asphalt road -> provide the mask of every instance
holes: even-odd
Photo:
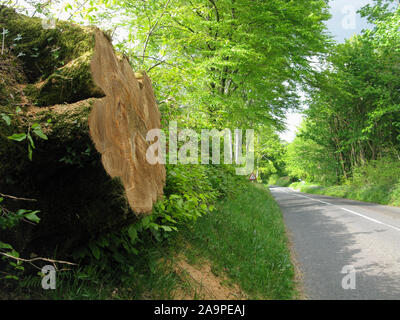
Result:
[[[400,208],[386,206],[325,196],[307,194],[294,191],[288,188],[270,187],[271,193],[280,205],[298,263],[303,275],[303,284],[305,292],[309,299],[332,299],[336,300],[351,299],[393,299],[400,300]]]

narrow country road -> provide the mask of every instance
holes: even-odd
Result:
[[[293,248],[303,276],[304,293],[311,299],[400,299],[400,208],[324,196],[301,193],[288,188],[276,187],[270,187],[271,192],[281,208],[287,228],[291,237]],[[346,289],[342,288],[342,282],[349,284],[350,268],[345,270],[347,273],[341,273],[344,266],[353,266],[355,271],[355,289]]]

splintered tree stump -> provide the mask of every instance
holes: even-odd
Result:
[[[11,125],[0,119],[0,192],[37,199],[33,204],[7,199],[3,204],[11,209],[25,208],[39,210],[40,223],[35,226],[23,223],[16,229],[0,232],[0,241],[11,242],[20,250],[46,252],[56,249],[60,253],[67,253],[73,248],[102,233],[116,230],[138,219],[140,215],[151,213],[154,204],[162,195],[165,182],[165,168],[162,164],[151,165],[146,160],[146,151],[150,144],[145,138],[149,130],[161,127],[160,114],[149,77],[144,73],[134,73],[127,58],[117,55],[108,37],[97,28],[78,26],[64,22],[57,22],[55,29],[44,29],[41,20],[20,15],[10,8],[0,6],[0,30],[7,29],[6,48],[0,64],[0,114],[13,114],[18,105],[23,111],[11,117]],[[32,134],[35,145],[32,162],[28,158],[26,141],[17,142],[6,138],[12,134],[31,132],[31,128],[36,122],[40,125],[49,140],[43,140]]]

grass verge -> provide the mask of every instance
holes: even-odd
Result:
[[[247,190],[234,199],[226,200],[219,203],[215,212],[198,220],[193,228],[185,232],[183,236],[190,245],[190,249],[186,249],[186,255],[206,256],[212,263],[216,272],[224,272],[236,283],[240,286],[250,299],[290,299],[295,297],[294,272],[288,247],[288,241],[282,216],[279,208],[267,189],[260,185],[250,185]]]
[[[400,185],[368,185],[368,184],[360,186],[352,184],[328,186],[322,186],[317,184],[304,182],[296,182],[288,186],[305,193],[326,195],[329,196],[349,199],[380,204],[385,205],[400,206]]]

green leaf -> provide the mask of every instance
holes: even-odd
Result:
[[[159,225],[155,223],[151,223],[147,226],[149,226],[149,228],[151,228],[155,230],[159,230]]]
[[[130,225],[132,226],[129,226],[128,230],[128,234],[132,242],[134,242],[137,238],[137,231],[134,225]]]
[[[19,253],[13,249],[12,251],[8,253],[10,255],[16,258],[19,258]]]
[[[11,123],[11,118],[9,116],[5,114],[1,114],[2,119],[6,122],[7,125],[10,125]]]
[[[20,133],[18,134],[14,134],[10,136],[8,136],[8,140],[9,139],[17,141],[22,141],[26,139],[27,135],[24,133]]]
[[[35,149],[34,141],[33,140],[29,132],[27,136],[27,137],[29,141],[32,148]]]
[[[31,162],[32,160],[32,148],[30,144],[28,144],[28,157]]]
[[[118,262],[122,264],[126,263],[126,258],[121,254],[117,252],[114,252],[113,255],[114,259]]]
[[[0,241],[0,249],[11,249],[12,251],[13,247],[12,246],[6,243]]]
[[[25,215],[25,218],[33,222],[38,223],[40,222],[40,219],[36,214],[41,211],[35,211],[31,212]]]
[[[101,253],[99,248],[93,243],[89,243],[89,247],[94,257],[98,260],[99,260],[100,256]]]
[[[143,227],[145,230],[148,226],[150,222],[150,220],[149,216],[145,216],[147,217],[144,217],[141,221]]]
[[[46,140],[48,140],[48,137],[43,133],[41,129],[35,129],[33,132],[38,136],[43,139]]]
[[[172,228],[168,226],[161,226],[162,229],[167,232],[171,232],[172,230]]]

